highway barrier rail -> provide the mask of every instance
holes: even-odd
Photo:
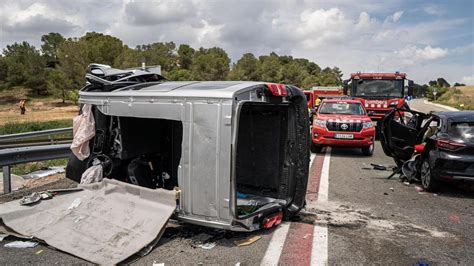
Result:
[[[3,190],[5,194],[11,192],[11,166],[13,165],[31,162],[42,161],[69,157],[71,153],[70,146],[70,140],[61,140],[55,142],[52,135],[63,134],[72,132],[72,128],[62,128],[58,129],[54,129],[32,132],[4,135],[0,136],[0,148],[3,143],[32,138],[42,136],[47,136],[51,144],[47,145],[42,145],[49,142],[41,141],[43,142],[29,143],[29,147],[22,147],[26,143],[18,143],[16,147],[11,148],[11,147],[0,149],[0,166],[3,172]]]

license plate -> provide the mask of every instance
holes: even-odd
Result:
[[[344,139],[353,139],[354,137],[354,135],[352,134],[335,134],[335,138]]]

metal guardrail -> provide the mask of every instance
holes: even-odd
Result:
[[[63,158],[68,157],[71,153],[70,144],[56,144],[54,145],[48,145],[28,147],[14,148],[4,149],[0,150],[0,165],[3,169],[3,190],[5,194],[10,193],[11,191],[11,165],[30,162],[41,161]]]
[[[59,134],[72,133],[72,127],[68,127],[70,128],[63,128],[46,130],[21,133],[5,135],[0,136],[0,142],[4,142],[14,140],[26,139],[29,138],[41,136],[47,136]]]

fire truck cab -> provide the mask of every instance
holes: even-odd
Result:
[[[398,108],[406,104],[405,96],[412,96],[413,92],[413,81],[406,78],[406,73],[394,72],[396,73],[364,73],[359,72],[351,74],[351,79],[344,81],[344,94],[357,98],[362,102],[372,120],[376,122],[378,128],[382,119],[388,112],[394,108]]]

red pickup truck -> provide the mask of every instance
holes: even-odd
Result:
[[[371,156],[374,150],[375,132],[375,124],[368,115],[361,101],[356,99],[342,97],[340,98],[329,98],[322,101],[313,118],[312,135],[312,143],[311,148],[312,152],[319,153],[323,146],[337,146],[360,147],[364,155]]]

